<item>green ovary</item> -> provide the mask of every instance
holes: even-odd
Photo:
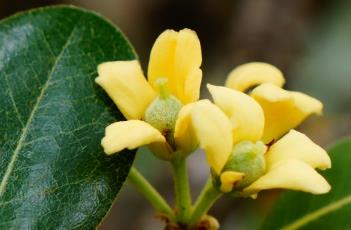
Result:
[[[144,118],[146,122],[150,124],[161,132],[166,138],[168,143],[174,148],[174,130],[177,117],[182,105],[180,101],[172,95],[166,96],[168,97],[160,96],[154,100],[148,108],[145,113],[145,117]]]
[[[235,145],[231,155],[224,168],[223,171],[232,171],[241,172],[245,174],[244,178],[235,184],[234,190],[240,190],[249,185],[260,177],[265,173],[266,167],[264,156],[267,148],[262,142],[253,143],[249,141],[242,141]]]

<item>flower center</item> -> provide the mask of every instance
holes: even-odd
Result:
[[[229,159],[224,167],[223,171],[232,171],[241,172],[245,174],[245,178],[241,180],[234,186],[234,190],[240,190],[245,187],[249,185],[260,177],[265,173],[266,167],[265,163],[264,154],[268,148],[260,141],[256,142],[258,143],[253,143],[249,141],[243,141],[236,144]]]
[[[156,81],[159,88],[159,95],[150,105],[146,110],[144,118],[146,122],[150,124],[161,132],[166,138],[168,143],[173,147],[175,147],[174,134],[174,130],[177,117],[180,110],[182,106],[182,104],[177,98],[170,94],[167,85],[167,78],[162,78]]]

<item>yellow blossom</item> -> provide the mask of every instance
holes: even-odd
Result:
[[[234,69],[230,72],[228,77],[226,81],[226,86],[233,89],[243,92],[256,85],[264,83],[270,83],[275,85],[279,87],[283,86],[285,82],[282,72],[277,68],[267,63],[257,62],[253,62],[251,63],[247,63],[240,66]]]
[[[265,122],[264,130],[262,140],[266,143],[279,139],[283,135],[300,124],[305,119],[312,114],[321,114],[323,107],[322,103],[316,99],[299,92],[288,91],[281,88],[285,81],[281,72],[274,66],[264,63],[255,62],[242,65],[234,69],[229,75],[226,84],[227,87],[243,92],[250,88],[257,86],[250,94],[261,106],[264,112]]]
[[[331,167],[331,162],[327,153],[303,134],[292,129],[298,125],[311,114],[321,114],[323,106],[321,102],[303,93],[284,90],[281,88],[285,82],[283,75],[277,68],[269,64],[256,62],[242,65],[233,70],[228,77],[226,84],[233,91],[232,95],[244,92],[250,88],[255,87],[249,95],[259,104],[263,111],[264,117],[264,131],[259,139],[268,144],[272,144],[264,155],[266,164],[265,174],[242,191],[247,194],[255,194],[261,190],[275,188],[284,188],[304,191],[317,194],[329,192],[330,186],[322,176],[320,176],[313,168],[325,169]],[[224,110],[223,105],[224,102],[216,102],[215,98],[218,93],[211,92],[216,104]],[[256,118],[257,132],[261,132],[262,121]],[[229,98],[221,97],[226,104],[230,104]],[[218,91],[228,91],[228,89],[217,88]],[[242,107],[243,110],[250,109],[248,105]],[[239,103],[232,103],[233,108]],[[254,122],[247,119],[246,122]]]
[[[143,145],[149,145],[161,159],[169,159],[173,147],[168,138],[164,130],[160,130],[155,127],[155,122],[147,123],[147,119],[152,119],[152,121],[158,121],[157,116],[155,119],[152,109],[163,112],[162,107],[157,104],[157,100],[165,99],[162,95],[169,93],[170,105],[165,101],[161,101],[169,107],[178,107],[198,100],[199,96],[202,73],[200,67],[202,60],[200,42],[195,32],[188,29],[184,29],[178,32],[171,30],[164,31],[157,39],[151,51],[148,70],[148,79],[145,78],[139,63],[137,60],[125,61],[116,61],[103,63],[98,66],[98,76],[95,80],[108,94],[128,121],[115,122],[106,128],[105,136],[102,141],[102,145],[107,154],[112,154],[120,151],[126,148],[131,149],[139,147]],[[172,116],[168,119],[172,119],[177,115],[177,111],[173,111]],[[167,86],[163,83],[167,81]]]
[[[189,152],[195,151],[197,144],[199,144],[201,148],[205,150],[206,157],[209,164],[216,173],[220,173],[228,158],[233,147],[233,142],[231,125],[230,121],[222,111],[208,100],[200,100],[182,108],[179,113],[175,128],[175,139],[176,145],[181,147],[183,149],[187,149],[186,147],[192,146],[195,149],[188,149]]]
[[[178,31],[165,30],[156,40],[152,48],[146,78],[138,60],[104,62],[98,66],[98,76],[95,80],[108,94],[127,120],[113,123],[106,127],[101,143],[107,155],[115,154],[125,149],[133,149],[147,145],[155,155],[161,159],[171,161],[174,173],[177,213],[174,213],[164,200],[154,190],[144,193],[160,211],[167,212],[168,218],[178,224],[195,226],[199,220],[216,230],[220,226],[214,218],[204,215],[210,205],[223,193],[256,198],[259,191],[276,188],[297,190],[317,194],[327,193],[331,188],[327,181],[315,169],[324,170],[331,167],[331,161],[326,151],[316,144],[305,135],[293,129],[311,115],[322,113],[323,105],[317,99],[302,93],[281,89],[285,82],[284,76],[278,68],[266,63],[255,62],[242,65],[230,72],[225,86],[206,85],[214,101],[199,99],[202,72],[200,68],[202,60],[200,42],[195,32],[188,29]],[[186,156],[195,151],[198,147],[202,148],[211,171],[212,178],[206,185],[198,200],[192,209],[186,169]],[[147,188],[145,180],[133,169],[130,176],[135,183],[143,188]]]
[[[233,88],[207,85],[215,104],[208,101],[191,103],[180,111],[175,132],[175,140],[179,145],[193,141],[198,143],[205,151],[208,162],[219,181],[222,192],[236,191],[243,195],[254,197],[261,190],[276,188],[281,188],[297,190],[318,194],[325,193],[330,190],[330,185],[314,168],[326,169],[331,167],[331,162],[327,152],[314,143],[305,135],[292,129],[313,113],[320,114],[322,109],[322,104],[316,99],[298,92],[287,91],[280,88],[285,81],[280,71],[271,65],[263,63],[251,63],[239,67],[230,74],[227,85]],[[243,144],[239,151],[243,153],[252,151],[250,156],[232,160],[229,160],[238,156],[235,149],[239,144]],[[257,163],[263,158],[264,163],[256,167],[252,165],[251,169],[257,171],[250,173],[250,161]],[[235,163],[237,168],[245,168],[246,171],[231,170],[231,166],[226,164],[231,161]],[[243,93],[248,89],[258,85],[250,94]],[[240,182],[246,178],[253,180],[248,184]],[[235,185],[240,183],[245,186],[236,189]],[[241,160],[246,167],[238,166]],[[267,143],[267,147],[260,147],[263,143]],[[181,135],[186,132],[188,136]]]
[[[147,79],[145,78],[138,61],[117,61],[103,63],[97,67],[99,75],[96,79],[97,83],[102,86],[128,120],[114,123],[107,127],[102,143],[106,154],[113,154],[126,148],[133,149],[147,144],[159,158],[169,160],[172,156],[171,152],[178,151],[186,155],[194,151],[199,146],[204,150],[207,161],[219,183],[219,188],[225,193],[233,191],[254,197],[261,190],[276,188],[299,190],[316,194],[327,193],[330,189],[330,185],[315,169],[326,169],[331,167],[331,162],[327,153],[303,134],[293,129],[311,114],[321,114],[323,106],[321,102],[303,93],[288,91],[281,88],[285,82],[283,75],[280,70],[269,64],[256,62],[239,66],[230,73],[225,87],[207,85],[214,102],[207,100],[198,101],[202,74],[200,67],[201,63],[201,48],[196,33],[188,29],[179,31],[167,30],[158,37],[151,51]]]

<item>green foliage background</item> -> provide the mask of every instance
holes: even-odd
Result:
[[[134,51],[119,30],[96,14],[71,7],[56,7],[39,9],[16,15],[4,20],[0,24],[0,157],[0,229],[54,229],[93,228],[98,225],[111,206],[128,173],[134,154],[127,151],[113,157],[108,157],[103,153],[100,143],[105,127],[110,123],[123,118],[112,102],[94,82],[96,75],[96,67],[99,63],[110,60],[124,60],[135,59]]]
[[[338,143],[329,150],[332,161],[332,169],[324,172],[322,174],[330,183],[332,187],[332,191],[328,194],[317,196],[300,192],[296,192],[290,191],[283,194],[275,205],[272,211],[263,223],[262,229],[282,229],[283,227],[287,227],[297,221],[301,222],[298,226],[302,229],[351,229],[351,221],[349,217],[351,213],[351,185],[350,181],[351,171],[350,165],[351,159],[351,139],[346,139]]]

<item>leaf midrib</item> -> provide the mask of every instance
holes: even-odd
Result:
[[[287,225],[283,227],[282,226],[282,230],[292,230],[300,228],[305,225],[317,219],[322,216],[326,215],[339,209],[347,205],[351,204],[351,195],[348,195],[336,201],[322,207],[314,211],[309,213],[302,217]]]
[[[0,184],[0,200],[6,191],[7,183],[14,168],[15,163],[17,159],[19,153],[27,136],[28,131],[37,110],[42,100],[51,80],[58,64],[64,52],[68,46],[69,46],[74,34],[77,27],[78,23],[81,20],[77,20],[77,22],[75,26],[74,26],[69,34],[65,43],[62,47],[60,52],[57,56],[55,61],[48,75],[48,77],[39,94],[28,119],[23,129],[22,130],[21,135],[14,151],[13,152],[12,156],[8,165],[6,169],[3,177]]]

